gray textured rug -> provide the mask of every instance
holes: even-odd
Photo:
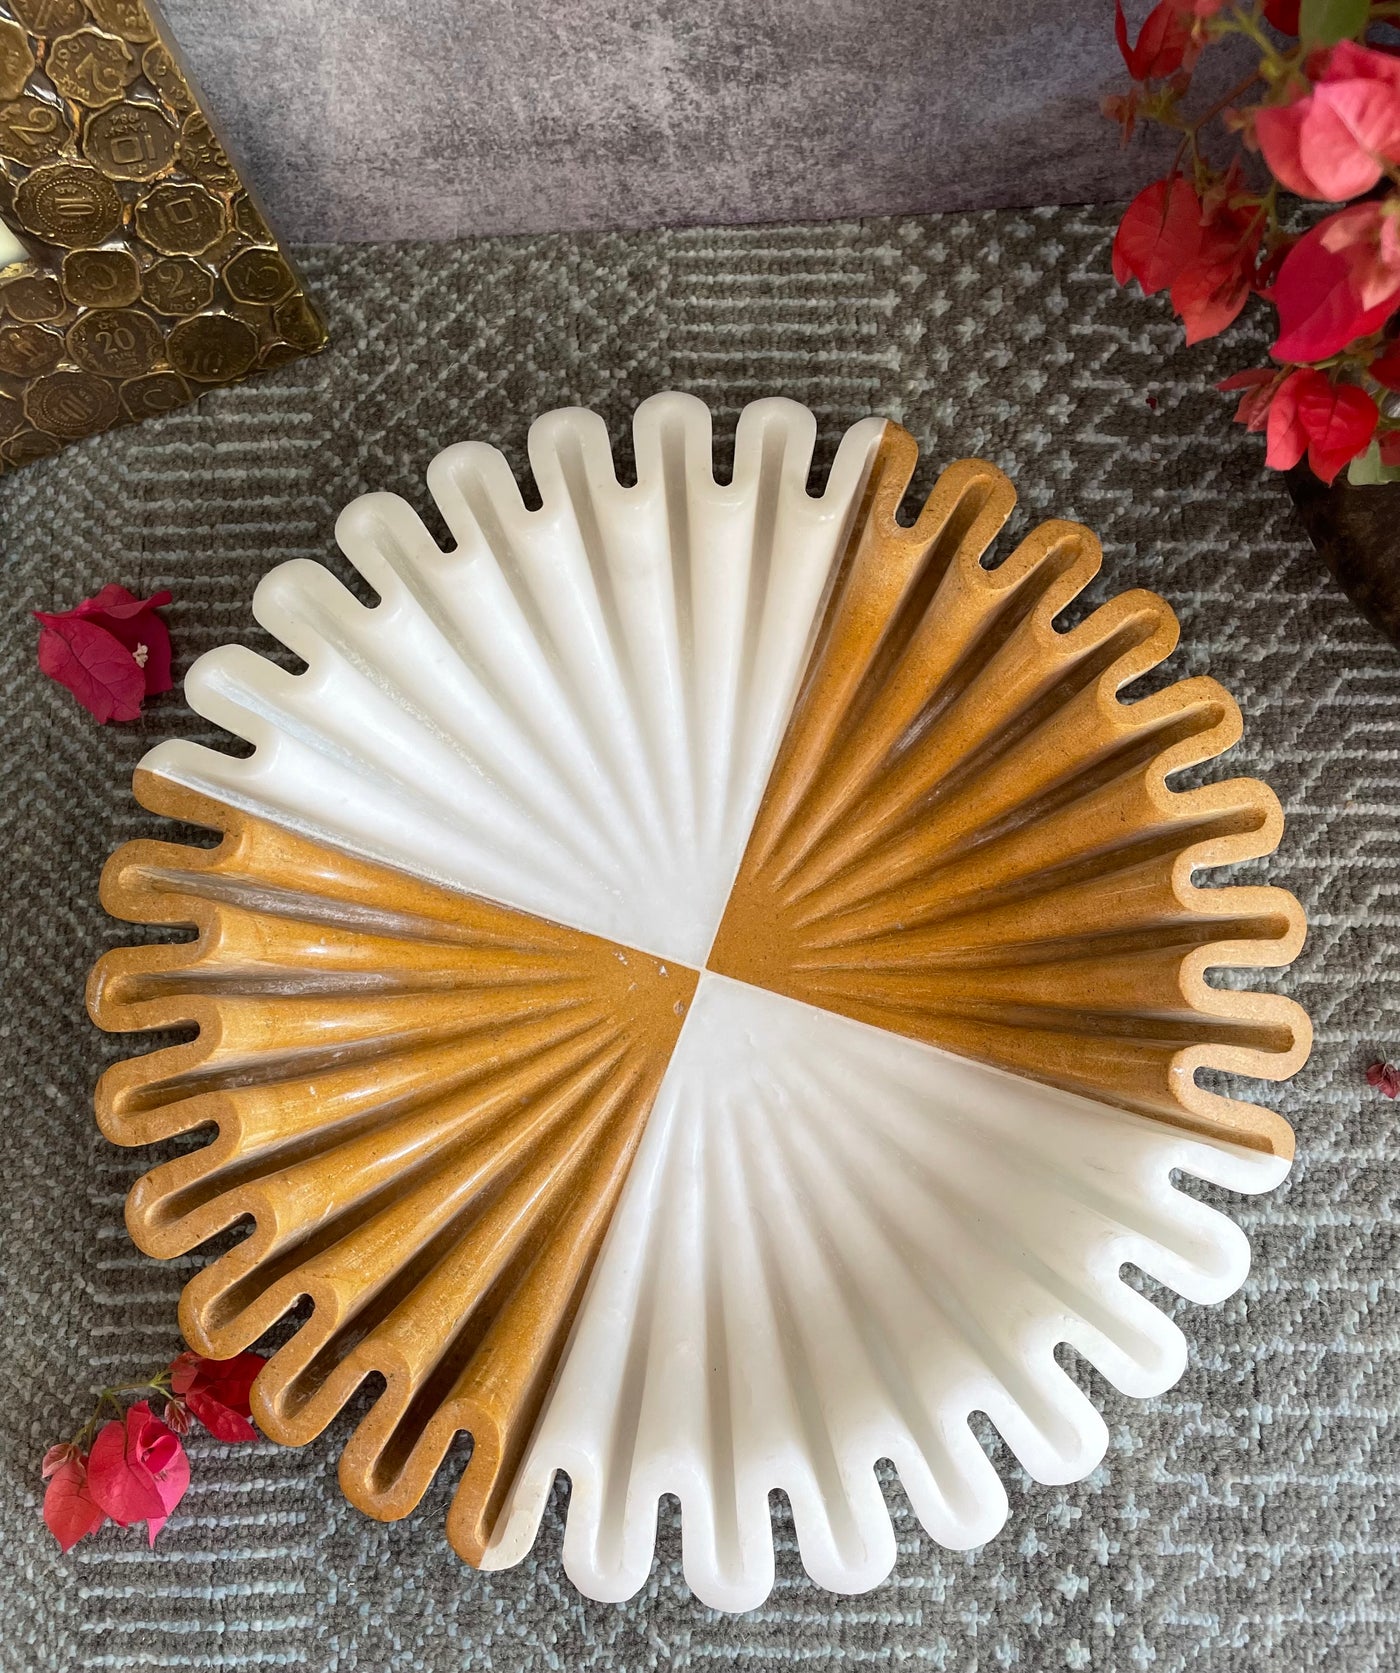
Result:
[[[307,261],[335,331],[329,354],[142,428],[98,439],[0,483],[8,732],[3,803],[10,962],[0,1029],[5,1039],[0,1259],[6,1329],[0,1426],[0,1668],[9,1673],[138,1668],[439,1670],[917,1664],[956,1673],[1004,1669],[1389,1670],[1400,1648],[1396,1439],[1400,1437],[1400,1303],[1395,1296],[1395,1110],[1362,1084],[1363,1064],[1400,1031],[1395,970],[1400,874],[1400,660],[1337,594],[1295,526],[1284,494],[1209,383],[1259,354],[1258,344],[1184,352],[1162,309],[1117,294],[1106,274],[1110,212],[1046,211],[825,226],[311,251]],[[108,1530],[62,1559],[38,1521],[40,1453],[87,1412],[93,1385],[139,1373],[175,1352],[175,1298],[194,1261],[158,1265],[133,1251],[121,1226],[123,1192],[148,1160],[105,1145],[91,1122],[91,1084],[122,1044],[99,1037],[82,1015],[83,976],[98,951],[124,937],[96,905],[97,870],[114,843],[152,827],[126,793],[131,766],[162,735],[205,735],[174,693],[133,726],[100,730],[34,668],[30,606],[67,606],[108,580],[171,589],[178,664],[234,635],[260,643],[247,608],[256,576],[291,555],[328,556],[335,511],[361,489],[393,488],[422,504],[422,469],[438,447],[465,436],[495,439],[520,463],[529,416],[559,403],[603,410],[621,446],[635,402],[669,384],[710,398],[724,427],[752,394],[783,391],[817,409],[827,458],[842,427],[869,411],[899,417],[927,449],[920,491],[947,458],[980,451],[1012,473],[1028,514],[1077,516],[1103,535],[1109,591],[1145,584],[1166,593],[1184,622],[1174,672],[1216,674],[1242,701],[1247,734],[1224,771],[1259,771],[1284,797],[1290,828],[1270,874],[1300,893],[1313,924],[1307,953],[1281,983],[1313,1012],[1318,1044],[1309,1068],[1276,1096],[1299,1132],[1298,1166],[1283,1190],[1233,1209],[1254,1242],[1256,1269],[1243,1295],[1215,1310],[1172,1305],[1194,1346],[1189,1374],[1166,1399],[1139,1405],[1098,1386],[1113,1437],[1106,1463],[1083,1485],[1034,1488],[1013,1469],[1009,1526],[983,1551],[955,1556],[931,1545],[892,1488],[901,1553],[894,1577],[869,1597],[837,1600],[807,1582],[780,1513],[778,1585],[762,1612],[732,1619],[699,1608],[683,1586],[675,1506],[663,1506],[659,1558],[646,1590],[626,1608],[582,1602],[561,1574],[559,1493],[531,1562],[493,1577],[465,1570],[443,1540],[448,1474],[410,1522],[380,1526],[346,1507],[334,1482],[338,1431],[300,1453],[195,1443],[195,1484],[152,1555],[137,1532]]]

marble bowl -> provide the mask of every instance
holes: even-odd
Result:
[[[1122,1273],[1133,1266],[1198,1303],[1218,1302],[1245,1279],[1249,1247],[1230,1218],[1175,1189],[1176,1172],[1253,1193],[1284,1178],[1293,1136],[1277,1113],[1197,1084],[1201,1069],[1280,1080],[1306,1058],[1310,1026],[1289,998],[1212,985],[1211,968],[1286,965],[1305,934],[1299,904],[1277,887],[1197,887],[1192,873],[1270,853],[1282,830],[1276,798],[1252,779],[1168,785],[1239,737],[1237,706],[1213,680],[1195,677],[1125,703],[1118,693],[1172,651],[1178,626],[1160,597],[1131,591],[1056,629],[1101,560],[1086,528],[1050,521],[991,566],[983,558],[1014,505],[1011,483],[986,462],[953,464],[910,525],[898,519],[917,450],[897,425],[870,418],[848,431],[819,496],[807,491],[816,421],[784,399],[744,409],[731,481],[714,480],[708,409],[673,392],[636,411],[636,485],[617,481],[602,418],[576,409],[542,416],[528,439],[541,508],[527,511],[503,456],[479,443],[447,449],[428,482],[457,545],[444,553],[402,499],[371,494],[342,514],[337,539],[379,601],[367,608],[315,562],[285,563],[258,586],[256,618],[306,664],[293,674],[235,646],[201,657],[184,686],[192,708],[254,747],[238,758],[182,741],[157,746],[135,775],[146,808],[223,833],[214,848],[139,840],[111,858],[102,898],[121,919],[194,928],[191,941],[111,951],[93,971],[89,1007],[102,1028],[198,1031],[108,1071],[97,1092],[102,1131],[133,1146],[200,1131],[208,1142],[152,1169],[132,1190],[127,1222],[142,1250],[172,1257],[234,1228],[246,1233],[185,1287],[180,1325],[199,1352],[232,1356],[300,1304],[308,1315],[257,1380],[254,1414],[270,1437],[295,1446],[320,1433],[368,1378],[382,1379],[340,1462],[349,1500],[382,1519],[412,1511],[459,1431],[473,1439],[447,1532],[468,1563],[497,1569],[528,1552],[558,1471],[571,1481],[563,1560],[589,1597],[626,1598],[649,1574],[660,1494],[680,1498],[686,1580],[707,1605],[755,1607],[774,1580],[769,1494],[787,1494],[804,1566],[823,1587],[860,1592],[889,1574],[896,1546],[875,1466],[890,1460],[922,1525],[951,1548],[988,1540],[1007,1518],[1006,1491],[968,1422],[984,1412],[1035,1480],[1063,1484],[1092,1471],[1107,1445],[1103,1419],[1055,1358],[1067,1343],[1129,1395],[1157,1395],[1183,1372],[1184,1336]]]

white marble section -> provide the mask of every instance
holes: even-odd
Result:
[[[1069,1342],[1122,1391],[1144,1397],[1166,1390],[1185,1369],[1186,1345],[1178,1328],[1119,1276],[1129,1262],[1197,1303],[1221,1301],[1245,1280],[1248,1242],[1231,1220],[1173,1188],[1174,1169],[1247,1193],[1275,1187],[1287,1162],[1195,1137],[709,973],[704,974],[558,1374],[484,1566],[509,1566],[530,1549],[556,1470],[572,1481],[563,1559],[572,1581],[589,1597],[620,1601],[644,1584],[652,1561],[659,1495],[680,1497],[685,1576],[702,1603],[734,1611],[758,1606],[774,1582],[768,1493],[779,1488],[790,1498],[803,1564],[816,1583],[840,1593],[870,1589],[891,1571],[896,1545],[874,1466],[889,1458],[928,1533],[950,1548],[974,1547],[996,1533],[1008,1513],[1004,1487],[968,1425],[970,1412],[985,1411],[1036,1481],[1065,1484],[1092,1471],[1106,1448],[1103,1419],[1054,1360],[1056,1344]]]
[[[427,481],[458,545],[444,554],[409,505],[394,495],[370,494],[347,507],[336,532],[343,550],[381,600],[365,608],[324,567],[303,559],[266,576],[253,600],[257,621],[308,664],[293,675],[237,645],[201,657],[184,684],[192,708],[256,747],[242,759],[179,740],[157,746],[143,766],[238,807],[437,881],[689,964],[704,963],[804,669],[829,579],[856,510],[884,421],[867,419],[847,432],[821,497],[806,492],[817,426],[806,408],[779,398],[752,403],[739,418],[732,482],[714,481],[710,412],[697,398],[671,392],[649,399],[635,413],[636,486],[618,484],[602,418],[581,408],[551,412],[531,426],[528,454],[543,506],[527,511],[503,455],[483,443],[452,446],[433,461]]]

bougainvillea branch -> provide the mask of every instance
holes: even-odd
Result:
[[[190,1485],[190,1463],[181,1439],[196,1418],[216,1438],[231,1442],[256,1440],[249,1403],[250,1386],[266,1360],[248,1352],[227,1361],[214,1361],[186,1351],[145,1382],[110,1386],[99,1391],[91,1416],[71,1440],[48,1448],[41,1467],[46,1483],[43,1518],[64,1551],[111,1520],[122,1528],[144,1521],[151,1545]],[[162,1403],[161,1417],[152,1412],[152,1398]],[[142,1397],[128,1406],[123,1402],[134,1394]]]
[[[1112,268],[1120,285],[1136,279],[1146,296],[1165,290],[1191,344],[1226,331],[1255,295],[1278,310],[1278,330],[1270,352],[1275,365],[1240,373],[1219,387],[1243,392],[1234,416],[1250,430],[1267,433],[1267,464],[1285,470],[1303,461],[1329,484],[1349,464],[1355,481],[1400,478],[1400,60],[1400,0],[1157,0],[1133,41],[1120,0],[1115,0],[1115,32],[1133,87],[1104,100],[1104,111],[1121,125],[1126,143],[1140,122],[1154,123],[1180,135],[1172,166],[1129,204],[1113,241]],[[1240,82],[1197,114],[1191,112],[1193,77],[1202,54],[1229,35],[1246,39],[1255,60]],[[1314,204],[1341,204],[1298,236],[1282,218],[1280,188]]]

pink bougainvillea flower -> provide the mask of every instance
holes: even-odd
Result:
[[[140,715],[145,692],[145,676],[138,662],[111,634],[91,622],[72,616],[62,617],[34,611],[42,626],[37,656],[41,671],[67,688],[99,722],[135,720]]]
[[[1321,480],[1330,484],[1341,468],[1366,450],[1376,429],[1380,412],[1371,396],[1354,384],[1334,383],[1323,372],[1305,367],[1286,376],[1275,394],[1268,415],[1268,466],[1282,470],[1293,468],[1306,453],[1310,467]]]
[[[1196,257],[1202,243],[1201,204],[1191,184],[1178,174],[1150,184],[1130,203],[1119,224],[1112,246],[1113,277],[1121,285],[1136,277],[1145,296],[1170,286]]]
[[[47,1480],[66,1464],[75,1459],[85,1457],[76,1443],[58,1443],[49,1448],[44,1456],[41,1467],[41,1478]]]
[[[1286,376],[1278,387],[1268,410],[1266,463],[1271,469],[1288,470],[1297,464],[1307,450],[1308,438],[1297,410],[1297,392],[1311,377],[1326,382],[1323,374],[1309,370],[1298,370]]]
[[[1378,1061],[1371,1064],[1366,1071],[1366,1079],[1369,1084],[1381,1091],[1384,1096],[1393,1099],[1400,1095],[1400,1067],[1388,1061]]]
[[[1322,232],[1322,246],[1330,254],[1339,255],[1349,264],[1358,300],[1368,310],[1393,295],[1400,278],[1400,229],[1397,225],[1400,199],[1361,203],[1330,217],[1315,230]]]
[[[1317,72],[1317,79],[1328,82],[1339,82],[1355,79],[1371,80],[1387,86],[1395,93],[1400,94],[1400,60],[1393,53],[1371,47],[1350,39],[1343,39],[1330,49]]]
[[[1257,433],[1266,427],[1269,412],[1276,392],[1288,374],[1281,370],[1261,368],[1243,371],[1226,378],[1215,386],[1222,392],[1244,390],[1234,416],[1234,421],[1245,425],[1249,431]]]
[[[124,1422],[110,1421],[97,1433],[88,1461],[88,1488],[94,1503],[122,1527],[145,1520],[151,1545],[189,1486],[189,1460],[179,1439],[166,1424],[154,1416],[144,1399],[128,1408]]]
[[[1187,344],[1193,344],[1224,331],[1241,312],[1252,288],[1257,257],[1263,230],[1263,218],[1253,211],[1218,206],[1207,212],[1196,253],[1171,283],[1171,303],[1185,325]]]
[[[145,1520],[151,1544],[189,1487],[190,1464],[179,1437],[189,1432],[196,1416],[217,1437],[231,1442],[257,1439],[249,1419],[251,1385],[267,1361],[260,1355],[244,1353],[227,1360],[212,1360],[186,1351],[148,1382],[104,1388],[99,1394],[95,1412],[76,1440],[48,1448],[41,1471],[51,1483],[45,1498],[45,1518],[65,1550],[110,1517],[123,1527]],[[145,1398],[128,1408],[124,1418],[104,1423],[87,1454],[80,1441],[91,1433],[105,1407],[140,1389],[163,1396],[163,1420],[154,1416]]]
[[[1285,104],[1262,106],[1255,115],[1254,134],[1273,175],[1287,188],[1305,197],[1336,201],[1352,198],[1373,188],[1389,164],[1400,161],[1400,60],[1344,40],[1328,54],[1315,86]]]
[[[1388,213],[1381,202],[1363,202],[1337,212],[1316,225],[1293,246],[1282,263],[1270,294],[1279,312],[1280,333],[1270,352],[1279,360],[1295,362],[1319,361],[1339,352],[1356,339],[1377,331],[1400,304],[1400,264],[1390,264],[1380,236]]]
[[[48,1481],[43,1504],[43,1519],[65,1553],[80,1539],[100,1528],[107,1519],[106,1513],[93,1499],[89,1490],[86,1455],[72,1444],[50,1448],[43,1465],[43,1475]]]
[[[1103,103],[1127,135],[1135,123],[1155,122],[1183,134],[1171,175],[1142,190],[1124,212],[1113,239],[1112,269],[1119,285],[1137,279],[1145,296],[1167,289],[1190,345],[1220,333],[1236,320],[1253,293],[1277,308],[1274,366],[1240,372],[1217,386],[1237,394],[1235,421],[1267,436],[1268,465],[1291,470],[1304,461],[1327,484],[1352,460],[1400,462],[1400,413],[1382,412],[1377,400],[1400,390],[1400,345],[1380,341],[1388,323],[1400,316],[1400,47],[1368,40],[1366,0],[1157,0],[1132,43],[1122,0],[1114,0],[1115,38],[1135,85]],[[1242,32],[1254,40],[1253,72],[1192,123],[1182,107],[1200,52],[1214,41]],[[1284,229],[1276,206],[1276,185],[1339,207],[1300,237]],[[1218,163],[1197,142],[1204,125],[1218,117],[1241,140],[1235,157]],[[1241,165],[1247,151],[1262,151],[1276,178],[1265,193]],[[1260,35],[1249,14],[1290,39],[1278,46]]]
[[[172,593],[163,589],[141,600],[119,584],[109,584],[93,597],[80,603],[72,614],[93,621],[108,631],[136,656],[144,671],[146,696],[154,695],[172,689],[171,650],[168,630],[163,619],[155,613],[158,608],[172,603]]]
[[[1325,378],[1315,378],[1301,387],[1296,396],[1298,417],[1308,437],[1308,460],[1313,473],[1329,485],[1342,468],[1368,449],[1379,419],[1379,408],[1368,393],[1354,384],[1335,383]]]
[[[1251,290],[1249,275],[1237,266],[1214,267],[1200,263],[1191,263],[1173,283],[1171,290],[1172,305],[1184,323],[1187,344],[1191,345],[1217,335],[1232,324],[1244,307]]]
[[[1169,77],[1180,71],[1191,71],[1199,55],[1202,46],[1194,31],[1195,7],[1192,0],[1158,0],[1144,21],[1135,45],[1129,45],[1127,20],[1120,0],[1115,0],[1115,33],[1120,52],[1130,75],[1138,82]]]
[[[231,1442],[255,1440],[258,1434],[251,1423],[250,1393],[253,1382],[266,1363],[265,1357],[246,1352],[228,1360],[212,1360],[188,1351],[178,1356],[171,1364],[171,1386],[175,1395],[215,1438]]]
[[[38,654],[40,670],[68,688],[99,722],[132,720],[140,716],[143,698],[171,689],[171,650],[168,629],[156,609],[171,602],[171,593],[162,590],[142,600],[115,583],[65,613],[33,612],[41,627]]]

